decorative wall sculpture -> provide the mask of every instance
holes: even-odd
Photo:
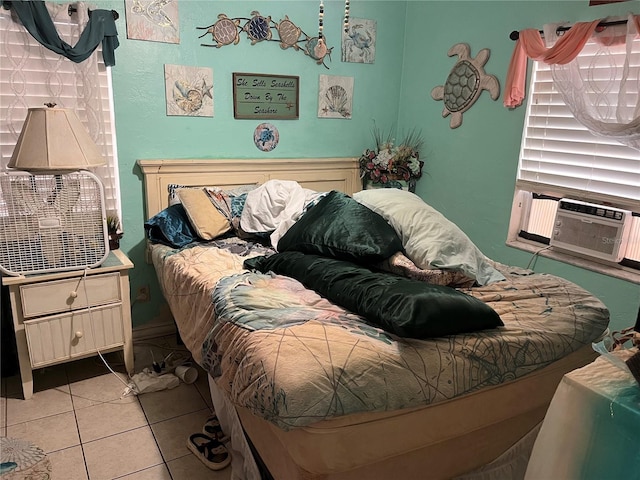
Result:
[[[198,38],[201,38],[210,33],[214,44],[201,44],[202,46],[219,48],[226,45],[237,45],[240,40],[240,33],[244,32],[251,41],[252,45],[265,41],[279,42],[281,49],[291,48],[302,52],[327,68],[325,59],[330,56],[333,47],[329,48],[324,45],[324,37],[310,37],[289,19],[288,16],[276,23],[268,16],[263,16],[257,11],[251,11],[252,18],[239,17],[231,19],[223,13],[219,14],[216,22],[206,27],[195,27],[206,32]]]
[[[474,104],[484,89],[488,91],[494,101],[499,97],[500,86],[497,78],[493,75],[486,74],[483,67],[489,59],[490,49],[482,49],[474,59],[470,55],[470,47],[464,43],[459,43],[452,46],[448,52],[448,56],[458,55],[458,59],[448,76],[444,85],[437,86],[431,90],[431,97],[436,100],[443,100],[444,104],[442,115],[444,117],[451,115],[450,124],[451,129],[459,127],[462,123],[462,114]]]

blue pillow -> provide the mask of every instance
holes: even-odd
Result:
[[[166,208],[147,221],[144,226],[147,237],[152,243],[161,243],[176,248],[180,248],[192,242],[200,240],[190,221],[182,204],[176,204]]]

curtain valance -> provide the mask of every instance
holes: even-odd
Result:
[[[76,63],[80,63],[88,58],[102,41],[102,49],[103,59],[106,66],[115,66],[115,50],[119,45],[115,20],[111,11],[107,10],[92,10],[85,28],[75,46],[70,45],[60,38],[53,21],[50,16],[44,1],[34,1],[14,0],[12,1],[3,1],[3,6],[14,10],[21,22],[30,34],[40,43],[47,48],[63,56]]]
[[[538,29],[526,29],[519,32],[519,37],[516,42],[507,73],[506,86],[504,93],[504,106],[510,108],[519,107],[525,96],[525,90],[527,63],[527,57],[550,64],[565,64],[571,62],[580,52],[595,30],[602,18],[591,22],[585,22],[577,23],[562,36],[558,40],[551,48],[546,47]],[[629,21],[636,32],[640,32],[640,15],[629,15]]]
[[[521,31],[513,53],[507,76],[504,101],[505,106],[511,108],[519,106],[524,98],[527,63],[527,57],[549,64],[552,76],[554,89],[559,93],[575,119],[588,129],[592,134],[613,140],[640,151],[640,96],[638,85],[640,78],[640,15],[629,14],[626,22],[599,30],[600,20],[575,24],[562,36],[558,37],[556,25],[544,25],[544,39],[549,47],[545,45],[539,31],[531,28]],[[589,40],[594,40],[589,45],[589,50],[580,55]]]

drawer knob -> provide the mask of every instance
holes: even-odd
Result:
[[[83,333],[82,331],[76,331],[75,333],[75,337],[78,338],[82,338],[84,334]]]

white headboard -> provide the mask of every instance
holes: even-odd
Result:
[[[150,218],[168,206],[168,184],[178,184],[188,186],[215,186],[229,188],[236,186],[254,183],[263,183],[270,179],[295,180],[305,187],[320,192],[334,190],[338,190],[351,195],[362,188],[358,158],[306,158],[304,159],[143,159],[137,161],[144,176],[146,218]]]

